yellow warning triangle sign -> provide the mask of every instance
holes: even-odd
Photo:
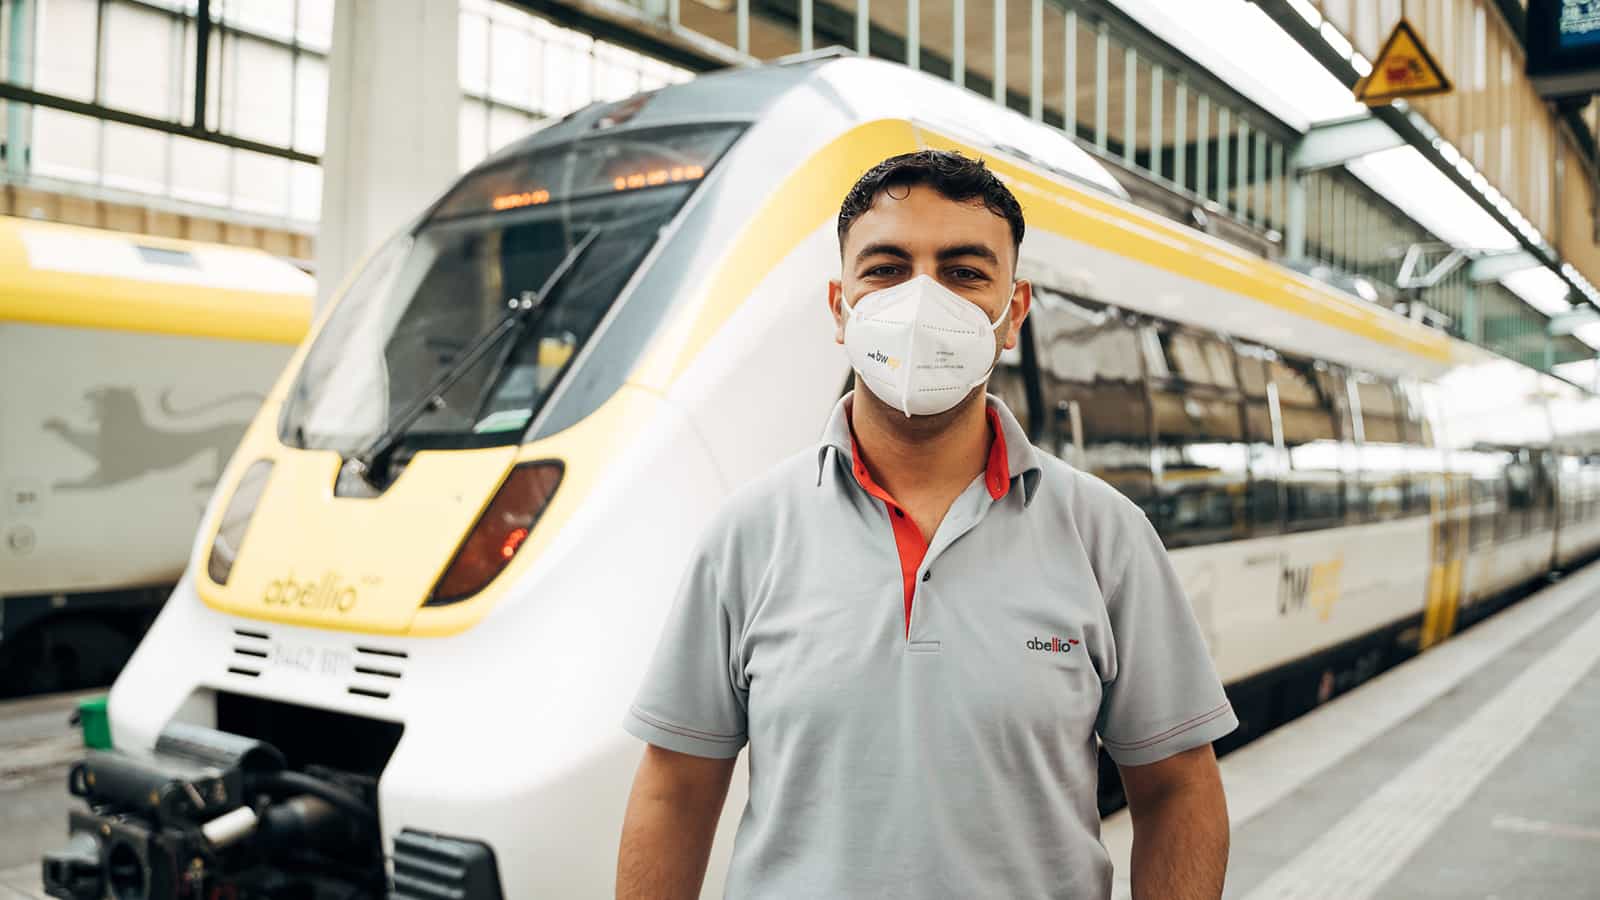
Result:
[[[1370,105],[1379,105],[1399,98],[1450,92],[1452,86],[1433,57],[1428,52],[1410,24],[1402,18],[1386,41],[1368,76],[1360,79],[1354,88],[1356,99]]]

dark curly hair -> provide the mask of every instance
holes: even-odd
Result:
[[[845,238],[853,222],[870,208],[881,193],[896,191],[890,196],[905,196],[898,190],[921,184],[931,187],[950,200],[958,202],[981,202],[986,208],[1009,223],[1015,251],[1024,237],[1025,224],[1019,203],[1011,192],[980,159],[973,159],[957,152],[940,150],[921,150],[891,157],[872,167],[855,183],[842,202],[837,222],[837,234],[842,253]]]

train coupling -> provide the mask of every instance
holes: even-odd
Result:
[[[43,857],[43,881],[47,894],[65,900],[254,900],[264,898],[382,897],[386,880],[378,821],[375,779],[316,767],[291,771],[282,753],[266,742],[179,722],[165,729],[151,752],[93,751],[68,772],[68,790],[88,807],[70,812],[67,846]]]

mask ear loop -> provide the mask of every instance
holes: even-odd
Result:
[[[1002,310],[1000,317],[990,324],[990,330],[992,334],[997,331],[999,324],[1007,320],[1007,315],[1011,301],[1015,294],[1017,282],[1013,281],[1011,292],[1008,296],[1008,302]]]
[[[998,356],[995,362],[986,370],[985,374],[974,381],[965,389],[969,391],[984,383],[992,376],[998,361]],[[1010,303],[1009,298],[1006,308],[1002,310],[1000,317],[990,324],[991,334],[997,332],[999,325],[1008,320],[1008,312]],[[1017,282],[1013,281],[1012,297],[1015,293]]]

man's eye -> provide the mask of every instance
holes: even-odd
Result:
[[[985,277],[983,273],[975,269],[964,267],[960,267],[950,271],[951,277],[964,281],[977,280]]]
[[[897,267],[889,265],[882,265],[871,268],[864,273],[864,277],[891,277],[896,273]]]

